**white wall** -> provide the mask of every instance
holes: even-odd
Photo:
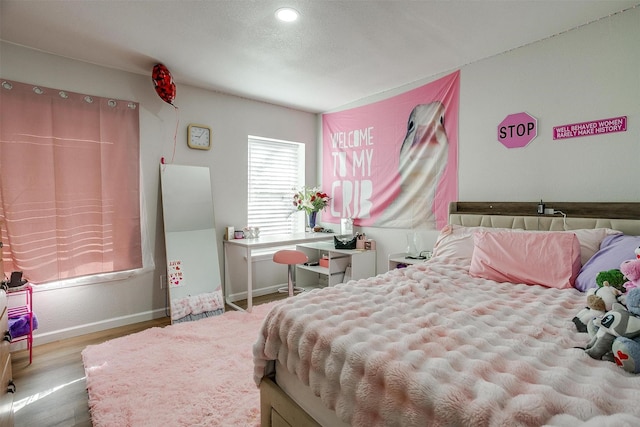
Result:
[[[464,68],[461,75],[460,148],[460,199],[474,201],[495,199],[519,201],[554,200],[577,201],[639,201],[640,153],[640,48],[640,9],[636,8],[567,33]],[[538,137],[523,149],[506,149],[496,141],[496,127],[508,114],[526,111],[538,119]],[[628,131],[599,136],[591,136],[553,141],[553,126],[613,117],[628,115]]]
[[[471,201],[555,201],[638,201],[640,176],[638,164],[640,157],[640,48],[640,8],[629,11],[525,47],[462,67],[459,154],[459,199]],[[124,281],[73,288],[35,292],[34,303],[41,326],[36,337],[38,343],[164,315],[165,293],[159,286],[159,276],[165,269],[159,193],[158,163],[162,156],[171,159],[176,122],[179,118],[175,164],[208,165],[211,169],[215,214],[219,239],[225,225],[242,226],[246,213],[246,138],[248,134],[304,142],[307,146],[307,182],[316,183],[319,126],[315,115],[177,84],[178,113],[155,94],[150,77],[135,75],[53,56],[11,45],[0,44],[0,77],[74,91],[141,102],[141,151],[148,225],[151,229],[156,267],[155,272]],[[508,150],[496,140],[498,124],[507,114],[526,111],[538,118],[538,137],[525,148]],[[552,141],[552,126],[612,117],[628,115],[628,132]],[[378,272],[386,271],[387,253],[404,251],[406,230],[367,228],[364,232],[377,240]],[[185,139],[186,125],[192,122],[211,125],[214,131],[214,148],[208,152],[188,150]],[[441,77],[433,76],[392,91],[359,101],[348,108],[391,96]],[[424,249],[432,247],[437,231],[422,231],[421,235]]]
[[[166,289],[160,289],[160,275],[166,272],[159,177],[159,164],[162,156],[170,163],[173,155],[176,126],[177,131],[174,164],[209,166],[212,178],[212,189],[221,268],[223,228],[228,225],[246,226],[247,152],[247,134],[306,143],[306,182],[316,182],[316,154],[317,115],[177,84],[176,110],[156,95],[150,75],[154,63],[150,62],[148,76],[137,75],[46,54],[3,42],[0,46],[0,77],[65,90],[140,102],[140,126],[141,160],[143,179],[142,187],[156,270],[127,280],[62,289],[36,288],[34,295],[34,310],[41,324],[34,337],[37,344],[165,315]],[[190,150],[186,143],[186,128],[189,123],[207,124],[213,128],[213,147],[210,151]]]
[[[459,130],[459,201],[531,201],[535,206],[535,201],[640,201],[640,100],[640,8],[635,8],[626,12],[512,51],[462,67]],[[497,126],[507,115],[525,111],[538,119],[538,137],[527,146],[519,149],[507,149],[497,141]],[[614,117],[628,115],[628,130],[624,132],[554,141],[552,127],[561,125]],[[376,240],[378,251],[378,272],[387,267],[386,253],[403,252],[406,247],[406,230],[364,228],[365,233]],[[351,104],[349,108],[386,98],[437,79],[440,75]],[[419,232],[425,249],[430,249],[437,236],[437,231]]]

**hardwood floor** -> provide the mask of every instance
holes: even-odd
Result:
[[[13,376],[17,390],[14,396],[15,427],[92,427],[89,411],[84,369],[81,353],[86,346],[98,344],[114,338],[138,332],[151,327],[170,325],[170,319],[166,317],[149,321],[85,335],[42,345],[33,347],[33,363],[29,366],[29,355],[27,350],[12,352],[12,362]],[[272,294],[254,298],[253,305],[284,298],[287,294]],[[246,307],[246,301],[237,301],[238,306]]]

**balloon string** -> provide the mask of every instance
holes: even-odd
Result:
[[[179,125],[179,114],[178,107],[172,104],[174,107],[176,114],[176,126],[174,134],[174,140],[173,151],[171,161],[172,165],[174,161],[174,160],[177,142],[177,136]]]

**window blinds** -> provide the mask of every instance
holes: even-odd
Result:
[[[304,144],[249,136],[248,141],[248,226],[260,227],[261,235],[294,233],[304,230],[304,220],[303,215],[297,213],[293,205],[293,195],[296,189],[304,184]]]

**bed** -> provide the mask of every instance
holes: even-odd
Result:
[[[607,264],[616,269],[621,261],[612,256],[632,258],[640,242],[640,203],[553,203],[554,215],[536,215],[536,203],[478,202],[454,202],[449,208],[449,225],[442,230],[430,261],[365,279],[305,293],[279,303],[267,314],[254,347],[254,378],[261,391],[261,426],[510,426],[633,426],[640,425],[640,375],[631,374],[610,362],[589,357],[583,349],[590,335],[578,332],[572,319],[585,305],[585,291],[594,284],[596,271]]]

